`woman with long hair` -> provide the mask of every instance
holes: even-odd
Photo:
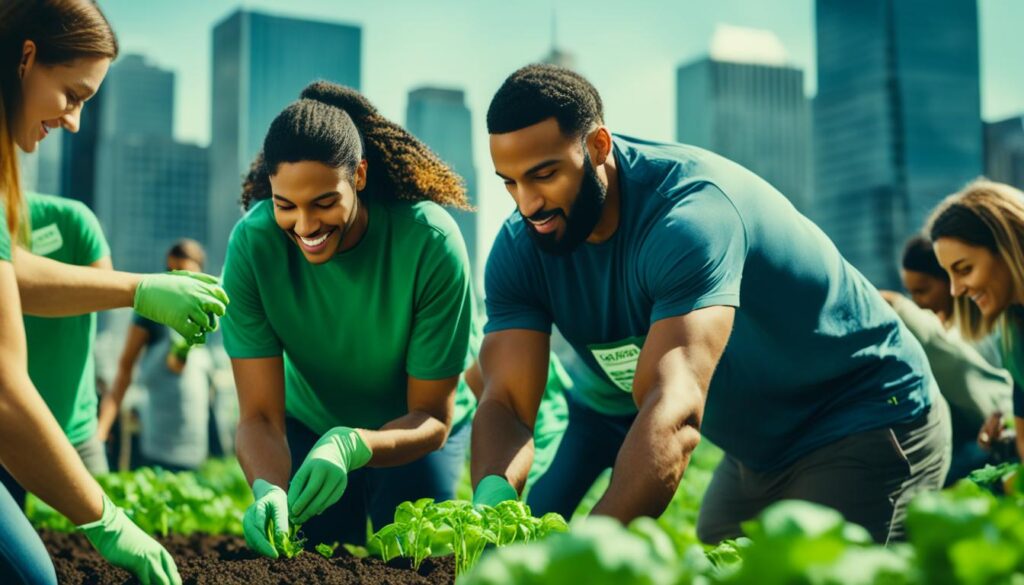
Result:
[[[33,385],[26,368],[26,346],[22,312],[39,316],[68,316],[119,307],[133,307],[140,314],[172,326],[192,342],[201,342],[216,325],[216,316],[223,314],[227,299],[213,277],[195,274],[137,275],[63,264],[31,254],[23,248],[29,228],[20,185],[17,150],[31,153],[54,128],[77,132],[82,104],[96,93],[118,49],[114,33],[95,2],[83,0],[6,0],[0,4],[0,296],[0,460],[16,481],[76,523],[105,559],[134,573],[144,583],[181,583],[174,562],[166,550],[132,523],[123,510],[112,504],[88,471]],[[54,568],[40,540],[6,489],[0,489],[0,573],[31,583],[57,583]]]
[[[994,332],[1000,333],[1003,365],[1011,374],[1014,382],[1013,403],[1017,451],[1024,457],[1024,332],[1024,193],[1008,185],[985,180],[976,180],[942,202],[931,215],[926,228],[939,262],[949,275],[955,320],[963,337],[970,340],[979,340]],[[991,441],[996,437],[981,437]]]
[[[391,522],[397,503],[420,498],[451,499],[464,468],[473,395],[458,377],[467,364],[472,305],[468,256],[456,222],[440,206],[468,207],[461,179],[413,136],[381,115],[358,91],[325,82],[315,82],[274,119],[244,186],[243,205],[249,212],[236,224],[228,244],[223,280],[232,302],[224,319],[224,344],[233,366],[240,407],[236,451],[256,498],[242,522],[249,545],[260,554],[277,557],[272,534],[288,533],[290,520],[299,524],[310,541],[365,543],[368,518],[377,526]]]

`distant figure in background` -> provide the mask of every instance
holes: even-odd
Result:
[[[128,333],[111,390],[104,396],[100,406],[98,436],[105,441],[118,414],[126,392],[132,381],[134,367],[142,354],[142,363],[139,382],[146,390],[146,400],[141,411],[140,457],[136,460],[142,466],[158,466],[170,471],[195,470],[206,460],[208,453],[208,430],[212,361],[205,347],[191,346],[173,330],[136,314]],[[205,262],[205,253],[199,242],[183,238],[172,246],[167,255],[167,270],[201,271]]]
[[[1001,337],[1002,362],[1013,378],[1013,408],[1018,456],[1024,456],[1024,364],[1024,235],[1024,193],[1008,185],[985,180],[977,180],[942,202],[936,209],[926,227],[939,263],[949,276],[954,303],[954,315],[961,334],[967,339],[980,340],[996,331]],[[998,440],[1002,424],[987,425],[978,439],[984,446]]]
[[[96,313],[50,318],[24,315],[30,378],[90,473],[95,475],[109,471],[106,455],[97,436],[97,398],[92,347],[96,332]],[[31,231],[31,250],[34,254],[68,264],[112,270],[109,247],[96,217],[87,206],[78,201],[55,196],[26,193]],[[19,504],[24,507],[26,492],[4,468],[0,466],[0,480]]]
[[[904,323],[924,348],[940,390],[950,404],[953,430],[953,455],[951,467],[946,480],[947,485],[964,477],[973,470],[1005,457],[1001,450],[993,451],[985,436],[979,437],[979,433],[992,426],[1000,427],[1003,413],[1012,409],[1012,377],[1001,367],[997,342],[992,335],[972,342],[964,339],[954,324],[954,300],[950,290],[949,277],[939,264],[928,238],[919,234],[907,242],[902,259],[901,278],[912,299],[891,291],[881,291],[882,296],[889,302]]]

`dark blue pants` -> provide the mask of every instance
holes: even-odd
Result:
[[[613,467],[619,451],[636,415],[612,416],[601,414],[580,403],[571,393],[567,393],[568,424],[560,445],[547,471],[540,477],[532,488],[527,499],[532,512],[537,516],[550,512],[556,512],[569,519],[598,476],[606,470]]]
[[[394,521],[394,511],[400,503],[421,498],[432,498],[438,501],[454,499],[456,486],[463,472],[470,436],[471,424],[467,419],[452,429],[446,444],[441,450],[433,452],[416,461],[401,466],[385,468],[362,468],[350,472],[345,493],[337,503],[311,519],[302,526],[302,533],[311,545],[337,542],[361,545],[366,543],[367,517],[371,520],[375,530]],[[286,418],[286,431],[292,462],[292,477],[296,472],[320,436],[295,419]]]
[[[0,583],[24,583],[28,585],[57,585],[57,580],[55,570],[49,555],[38,535],[32,527],[18,504],[4,486],[0,485]]]

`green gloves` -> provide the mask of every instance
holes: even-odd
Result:
[[[99,520],[78,527],[87,537],[100,554],[114,565],[130,571],[145,585],[180,585],[182,582],[172,557],[161,545],[145,533],[128,518],[122,509],[115,506],[105,494],[103,500],[103,514]]]
[[[153,321],[168,325],[179,333],[191,344],[205,343],[206,334],[217,329],[216,316],[223,316],[229,301],[227,295],[218,284],[218,279],[213,276],[185,271],[175,271],[167,274],[155,274],[144,277],[138,284],[134,299],[134,309],[140,315]]]
[[[492,507],[504,501],[513,500],[518,500],[518,494],[516,490],[505,477],[494,475],[487,475],[478,484],[473,494],[473,505],[486,505]]]
[[[172,332],[171,336],[169,353],[183,363],[186,362],[188,354],[192,346],[185,338],[175,332]]]
[[[294,521],[300,524],[323,511],[338,501],[347,487],[348,473],[365,465],[370,460],[372,453],[356,430],[346,427],[335,427],[324,434],[311,449],[291,481],[288,493],[288,502]]]
[[[258,553],[271,558],[278,558],[279,554],[268,535],[272,534],[286,538],[289,530],[288,511],[288,497],[282,488],[260,479],[256,479],[252,486],[255,499],[254,503],[246,510],[243,520],[243,530],[247,545]]]

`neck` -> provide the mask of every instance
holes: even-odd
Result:
[[[588,243],[594,244],[606,241],[616,232],[619,223],[620,213],[620,197],[619,180],[614,152],[613,150],[602,165],[598,169],[598,178],[606,183],[607,187],[606,197],[598,223],[587,239]]]

